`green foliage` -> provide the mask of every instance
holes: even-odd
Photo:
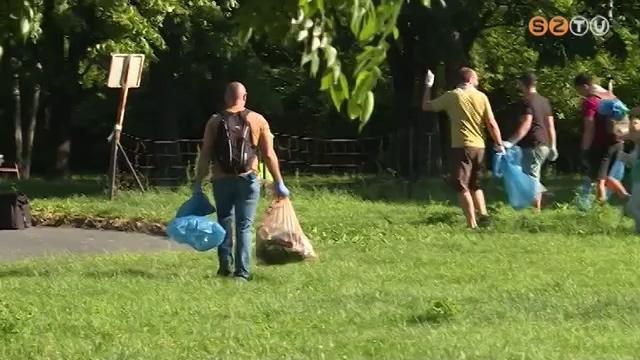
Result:
[[[287,1],[276,13],[291,18],[291,25],[288,32],[294,40],[302,45],[301,66],[308,65],[310,77],[315,77],[323,67],[320,90],[328,91],[336,109],[340,111],[345,101],[348,118],[357,120],[361,129],[370,118],[376,102],[372,92],[381,78],[381,67],[385,62],[389,38],[397,38],[398,34],[396,23],[404,2],[399,0],[386,0],[379,2],[368,0],[352,0],[347,2],[335,0],[312,0],[299,2]],[[359,48],[356,54],[356,63],[351,75],[347,75],[337,49],[333,44],[339,28],[343,25],[347,26]],[[257,33],[267,33],[278,32],[282,35],[282,28],[264,24],[254,18],[249,18],[241,14],[249,12],[254,13],[265,12],[267,5],[260,1],[248,1],[240,7],[241,13],[238,19],[246,29],[258,29]],[[273,23],[270,18],[264,18],[264,22]]]
[[[535,51],[529,48],[521,34],[516,33],[513,28],[495,28],[484,33],[476,42],[471,51],[471,56],[474,67],[481,75],[482,88],[491,93],[500,88],[505,88],[507,93],[513,96],[517,95],[517,86],[516,79],[525,71],[530,71],[535,69],[538,55]]]
[[[188,50],[189,46],[193,46],[192,36],[197,36],[200,31],[214,31],[210,26],[223,17],[222,9],[215,2],[202,0],[196,1],[170,0],[166,1],[140,1],[136,7],[131,7],[128,1],[115,1],[110,8],[101,6],[96,8],[95,16],[92,20],[92,46],[88,49],[86,58],[82,62],[80,70],[85,75],[82,82],[85,87],[102,86],[106,77],[106,58],[112,53],[145,53],[153,62],[158,60],[158,53],[167,49],[167,40],[163,37],[170,33],[167,29],[179,29],[175,36],[180,39],[184,45],[183,49],[175,48],[179,44],[173,44],[176,57]],[[80,18],[80,23],[88,20]],[[71,8],[69,16],[74,14]]]
[[[580,124],[577,114],[578,97],[571,85],[572,78],[579,70],[593,73],[604,84],[610,75],[615,80],[615,93],[630,106],[640,102],[640,56],[637,44],[640,27],[640,10],[635,2],[615,1],[612,33],[604,38],[564,36],[529,37],[526,32],[527,21],[533,15],[570,17],[577,14],[590,16],[606,13],[606,4],[593,0],[504,1],[500,0],[450,0],[446,1],[354,0],[267,1],[263,0],[142,0],[133,2],[122,0],[6,0],[0,4],[0,13],[9,15],[0,20],[0,57],[9,53],[11,60],[0,63],[2,109],[10,109],[8,77],[15,72],[39,74],[34,65],[41,61],[43,94],[64,92],[83,125],[100,130],[111,125],[113,103],[104,86],[109,57],[112,52],[143,52],[148,58],[147,69],[157,69],[171,79],[172,86],[179,88],[181,96],[171,100],[180,106],[180,127],[201,130],[201,121],[211,109],[207,106],[227,80],[243,79],[250,87],[252,105],[275,119],[275,128],[283,132],[344,135],[363,128],[372,116],[383,119],[419,102],[413,90],[427,65],[439,70],[437,84],[449,87],[455,67],[468,63],[479,70],[483,90],[489,93],[501,124],[515,121],[509,107],[520,98],[514,80],[524,71],[535,70],[539,76],[541,92],[550,97],[557,116],[561,143],[579,136]],[[154,129],[148,110],[154,108],[157,94],[148,72],[142,87],[130,104],[141,129]],[[387,132],[398,126],[396,122],[388,121],[374,130]],[[346,117],[353,119],[339,128],[334,125]],[[390,53],[402,60],[392,64]],[[7,121],[10,111],[5,110],[1,116]],[[397,98],[409,98],[405,104],[399,104]],[[187,136],[201,136],[186,130]],[[295,120],[279,121],[288,116]]]
[[[494,105],[497,113],[512,114],[510,118],[502,119],[502,124],[514,123],[516,119],[506,105],[518,102],[519,94],[516,83],[517,77],[525,71],[536,71],[539,82],[538,90],[550,99],[554,108],[561,146],[572,147],[579,137],[582,125],[578,110],[579,96],[573,88],[573,78],[580,72],[590,73],[602,86],[607,87],[609,78],[614,79],[614,93],[628,104],[637,104],[640,100],[639,92],[640,74],[637,69],[640,64],[640,50],[637,45],[638,41],[634,17],[639,14],[636,9],[616,0],[612,30],[609,35],[603,38],[596,38],[590,35],[580,38],[568,35],[560,39],[552,36],[538,37],[525,36],[526,22],[516,23],[487,29],[480,34],[471,50],[471,64],[479,70],[483,88],[493,95]],[[562,15],[568,18],[578,14],[589,16],[604,13],[600,3],[577,1],[545,1],[536,9],[527,9],[518,5],[507,12],[520,11],[519,19],[527,19],[526,11],[545,16]],[[571,154],[562,154],[563,157],[572,158]]]
[[[41,33],[40,27],[42,0],[29,1],[25,0],[5,0],[0,5],[0,13],[4,16],[0,20],[0,59],[2,59],[5,47],[10,46],[18,47],[26,43],[35,41]]]

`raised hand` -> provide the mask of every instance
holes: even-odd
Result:
[[[433,87],[434,82],[435,80],[435,76],[431,71],[430,69],[427,69],[427,72],[425,78],[425,85],[428,87]]]

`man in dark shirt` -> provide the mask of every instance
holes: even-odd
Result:
[[[522,165],[523,171],[533,177],[538,183],[538,191],[533,205],[537,210],[541,210],[541,196],[545,189],[540,182],[542,167],[547,160],[554,161],[558,158],[558,152],[556,146],[556,134],[552,110],[548,99],[538,94],[536,89],[537,81],[534,74],[528,73],[520,77],[520,84],[523,96],[519,111],[520,116],[518,129],[504,146],[511,146],[519,143],[523,151]]]

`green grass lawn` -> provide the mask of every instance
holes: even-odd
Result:
[[[548,182],[558,202],[542,214],[512,211],[499,202],[505,196],[492,185],[488,194],[495,219],[493,228],[475,232],[464,230],[462,214],[448,203],[450,195],[437,180],[415,183],[410,190],[400,183],[343,178],[302,178],[289,181],[298,215],[320,258],[316,262],[268,267],[253,267],[253,280],[245,285],[215,278],[215,253],[180,252],[150,255],[122,255],[52,258],[0,265],[0,359],[488,359],[636,359],[640,353],[640,313],[639,238],[632,234],[632,224],[614,207],[597,208],[585,215],[567,204],[576,181],[566,178]],[[188,195],[188,190],[150,192],[144,195],[126,191],[114,203],[106,202],[100,186],[86,180],[70,187],[68,183],[44,184],[33,182],[19,186],[33,198],[35,211],[73,212],[86,215],[148,218],[158,222],[170,219],[175,209]]]

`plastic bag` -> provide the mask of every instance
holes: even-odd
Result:
[[[278,199],[274,198],[266,211],[261,223],[257,229],[256,244],[256,255],[259,260],[266,264],[283,264],[316,258],[317,256],[309,240],[303,232],[299,223],[291,202],[286,198]]]
[[[577,191],[574,200],[576,207],[581,211],[589,211],[592,207],[593,202],[595,201],[595,197],[592,193],[592,183],[590,177],[584,177],[583,183]]]
[[[172,220],[167,226],[167,233],[170,238],[180,243],[188,245],[199,251],[207,251],[218,247],[224,240],[226,232],[217,222],[212,220],[206,216],[184,216]]]
[[[511,207],[517,210],[529,207],[533,204],[539,184],[534,178],[523,172],[521,165],[522,157],[522,151],[517,145],[506,149],[506,153],[495,153],[493,161],[493,176],[497,178],[502,178],[507,195],[508,201]]]
[[[186,244],[199,251],[207,251],[219,246],[224,240],[226,233],[220,224],[207,216],[216,210],[203,193],[196,193],[179,208],[174,219],[167,226],[166,232],[169,237],[179,243]]]
[[[201,192],[197,192],[192,195],[188,200],[179,207],[176,214],[176,218],[187,216],[204,216],[212,214],[216,211],[214,206],[210,202],[206,195]]]
[[[618,99],[604,99],[599,102],[598,109],[598,113],[608,118],[612,132],[619,137],[623,137],[629,133],[630,125],[630,121],[628,115],[630,111],[624,103]]]
[[[600,114],[618,121],[623,120],[630,111],[626,105],[618,99],[604,99],[599,102],[598,109],[598,113]]]
[[[612,166],[612,167],[609,172],[609,177],[611,177],[619,181],[622,181],[624,177],[625,173],[625,163],[619,160],[616,160]],[[609,199],[612,193],[612,191],[611,190],[607,188],[605,196],[607,200]]]

